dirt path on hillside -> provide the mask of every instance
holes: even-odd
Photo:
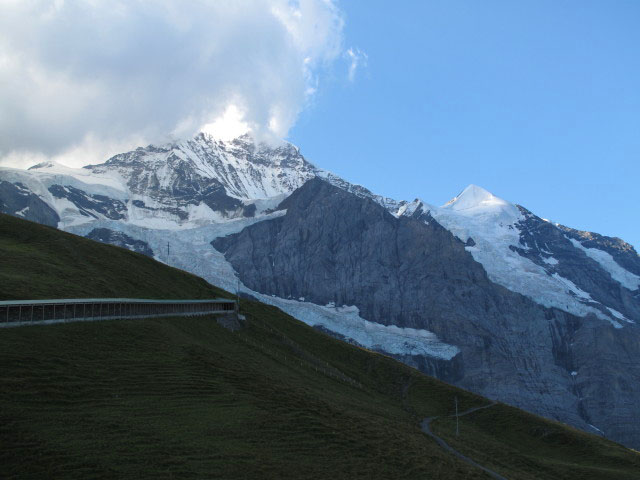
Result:
[[[507,480],[506,478],[495,472],[479,464],[448,445],[443,439],[432,432],[430,426],[431,422],[439,417],[429,417],[424,419],[421,424],[421,428],[423,432],[431,437],[443,448],[447,451],[455,455],[463,461],[484,471],[497,480]],[[470,414],[476,411],[492,407],[497,404],[495,402],[488,405],[472,408],[458,414],[458,417]]]

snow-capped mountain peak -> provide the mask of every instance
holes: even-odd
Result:
[[[39,163],[28,168],[28,170],[38,170],[50,168],[54,167],[56,164],[56,162],[50,161],[44,161],[46,162]]]
[[[472,214],[495,211],[507,210],[517,214],[517,208],[512,204],[494,195],[485,189],[476,185],[472,184],[468,186],[458,195],[441,207],[461,213],[468,211],[467,213]]]
[[[71,167],[67,167],[53,160],[49,160],[44,162],[34,165],[28,168],[28,170],[49,171],[61,171],[69,169]]]
[[[207,134],[201,133],[193,138],[157,147],[149,146],[114,156],[103,164],[84,167],[96,173],[115,172],[127,180],[127,186],[133,194],[146,197],[170,207],[182,208],[188,204],[197,205],[204,203],[214,210],[222,212],[226,215],[239,211],[240,204],[290,193],[315,175],[315,167],[305,160],[297,148],[287,143],[275,146],[255,142],[250,136],[244,135],[230,141],[219,141]],[[168,205],[177,202],[181,205]]]

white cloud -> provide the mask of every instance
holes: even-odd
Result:
[[[357,73],[358,68],[362,68],[367,66],[368,58],[367,54],[358,48],[352,48],[354,47],[348,49],[345,53],[346,58],[350,61],[348,72],[348,78],[351,82],[355,81],[356,71]]]
[[[17,168],[26,168],[47,161],[53,161],[71,167],[79,167],[89,164],[101,163],[105,160],[116,154],[128,151],[138,146],[147,145],[148,140],[140,136],[130,135],[122,141],[114,140],[104,140],[92,134],[87,134],[84,138],[72,144],[59,153],[46,154],[36,149],[28,149],[14,150],[3,156],[0,162],[0,166],[7,166]]]
[[[248,123],[243,120],[244,114],[234,105],[229,105],[223,114],[214,121],[202,127],[202,131],[211,134],[215,138],[221,140],[230,140],[236,138],[250,130]]]
[[[342,56],[344,19],[333,0],[0,0],[0,157],[3,163],[21,164],[42,157],[55,158],[67,164],[84,164],[105,160],[99,156],[146,143],[168,140],[168,136],[186,137],[205,127],[210,131],[228,130],[249,128],[259,137],[284,138],[318,85],[322,72]]]

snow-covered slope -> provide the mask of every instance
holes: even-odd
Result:
[[[619,311],[625,308],[624,299],[594,298],[594,292],[580,287],[582,272],[564,268],[564,263],[582,258],[583,268],[597,272],[602,280],[617,289],[627,290],[626,298],[640,286],[640,278],[617,263],[610,254],[597,248],[585,248],[576,239],[567,239],[561,230],[523,208],[506,201],[475,185],[470,185],[458,195],[441,207],[435,207],[418,200],[404,206],[394,214],[412,216],[417,209],[422,209],[466,244],[466,250],[472,254],[475,260],[483,265],[491,280],[515,292],[520,293],[545,306],[558,308],[579,316],[592,314],[618,328],[638,317],[638,310],[632,307],[624,314]]]
[[[588,256],[598,262],[600,266],[608,272],[614,280],[618,282],[626,288],[632,290],[638,290],[640,287],[640,275],[637,275],[627,270],[617,263],[611,254],[606,251],[594,247],[592,248],[585,247],[584,245],[574,238],[570,238],[571,243],[577,248],[583,250],[586,254]]]
[[[5,168],[0,168],[0,180],[11,184],[20,186],[39,198],[53,209],[59,217],[57,226],[62,229],[78,224],[89,222],[99,218],[109,218],[114,217],[126,220],[125,207],[128,195],[124,180],[113,174],[94,175],[89,171],[82,169],[74,169],[50,162],[34,166],[28,170]],[[27,215],[19,215],[30,220],[39,221]],[[12,210],[2,209],[6,213],[15,214]]]

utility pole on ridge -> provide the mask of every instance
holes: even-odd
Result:
[[[458,403],[457,396],[455,396],[455,402],[456,428],[456,437],[459,436],[459,430],[458,411]]]

